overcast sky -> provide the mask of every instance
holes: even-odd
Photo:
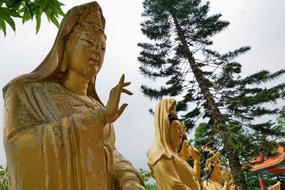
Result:
[[[145,80],[138,71],[139,64],[137,59],[140,49],[135,45],[139,42],[143,42],[145,38],[140,31],[141,14],[143,10],[141,0],[122,0],[118,1],[102,0],[97,0],[103,9],[103,13],[106,19],[107,49],[103,68],[99,74],[97,84],[98,93],[104,102],[106,102],[110,90],[118,81],[122,73],[126,73],[126,80],[133,82],[129,88],[135,93],[130,98],[123,95],[122,102],[130,103],[128,107],[121,117],[114,125],[116,132],[116,139],[117,148],[138,168],[147,168],[146,155],[147,151],[152,145],[154,133],[153,117],[148,113],[148,109],[155,106],[157,102],[153,101],[151,102],[141,94],[139,87]],[[284,57],[285,53],[285,0],[211,0],[211,13],[221,13],[224,19],[230,21],[230,26],[224,31],[216,36],[214,45],[217,50],[223,51],[232,50],[245,45],[250,45],[253,49],[239,59],[243,66],[244,73],[249,74],[265,68],[273,72],[285,67]],[[35,22],[29,22],[22,26],[20,21],[16,24],[17,29],[16,33],[9,29],[6,37],[0,32],[0,62],[2,66],[0,77],[0,84],[1,88],[9,81],[19,75],[25,73],[32,71],[43,59],[49,51],[53,43],[58,29],[53,25],[48,23],[44,17],[40,31],[36,36],[35,31]],[[1,97],[0,104],[0,114],[1,118],[0,133],[0,164],[6,164],[4,152],[2,134],[3,122],[3,101]],[[74,6],[89,1],[69,0],[64,0],[65,5],[63,8],[65,12],[70,8]]]

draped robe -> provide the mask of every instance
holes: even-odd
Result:
[[[5,117],[4,142],[10,179],[9,186],[10,190],[42,190],[46,189],[53,190],[100,190],[119,189],[119,187],[113,187],[113,180],[118,180],[118,185],[120,179],[115,179],[131,173],[138,176],[137,172],[133,167],[115,148],[115,136],[113,128],[110,124],[105,123],[104,109],[94,98],[92,102],[87,102],[70,92],[59,84],[50,82],[38,82],[32,83],[13,84],[9,87],[5,96]]]
[[[185,160],[181,159],[178,155],[176,155],[169,159],[163,156],[153,165],[149,165],[150,169],[151,167],[152,174],[155,178],[157,182],[157,189],[160,190],[199,190],[200,188],[199,182],[194,173],[194,171]]]

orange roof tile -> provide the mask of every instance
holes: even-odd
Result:
[[[283,161],[285,164],[285,147],[283,147],[279,146],[276,151],[277,154],[274,156],[266,158],[263,156],[259,156],[255,161],[255,162],[259,162],[258,164],[254,164],[252,168],[251,169],[252,172],[255,172],[260,170],[267,169],[270,171],[272,170],[272,172],[276,170],[274,169],[278,169],[273,166],[276,166],[282,163]],[[284,173],[284,168],[277,170],[279,171],[281,169]]]

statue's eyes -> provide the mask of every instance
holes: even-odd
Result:
[[[93,42],[87,39],[82,39],[80,40],[86,42],[91,46],[95,45],[93,43]]]
[[[100,43],[102,44],[100,45],[97,43],[95,43],[87,39],[80,39],[83,41],[87,43],[89,47],[96,51],[98,51],[100,46],[101,50],[101,51],[105,51],[106,47],[104,43]]]

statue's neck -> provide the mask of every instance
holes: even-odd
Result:
[[[81,75],[71,70],[68,70],[64,79],[63,84],[64,87],[73,92],[80,95],[85,95],[86,97],[87,93],[88,85],[90,81],[91,80],[87,79]]]

